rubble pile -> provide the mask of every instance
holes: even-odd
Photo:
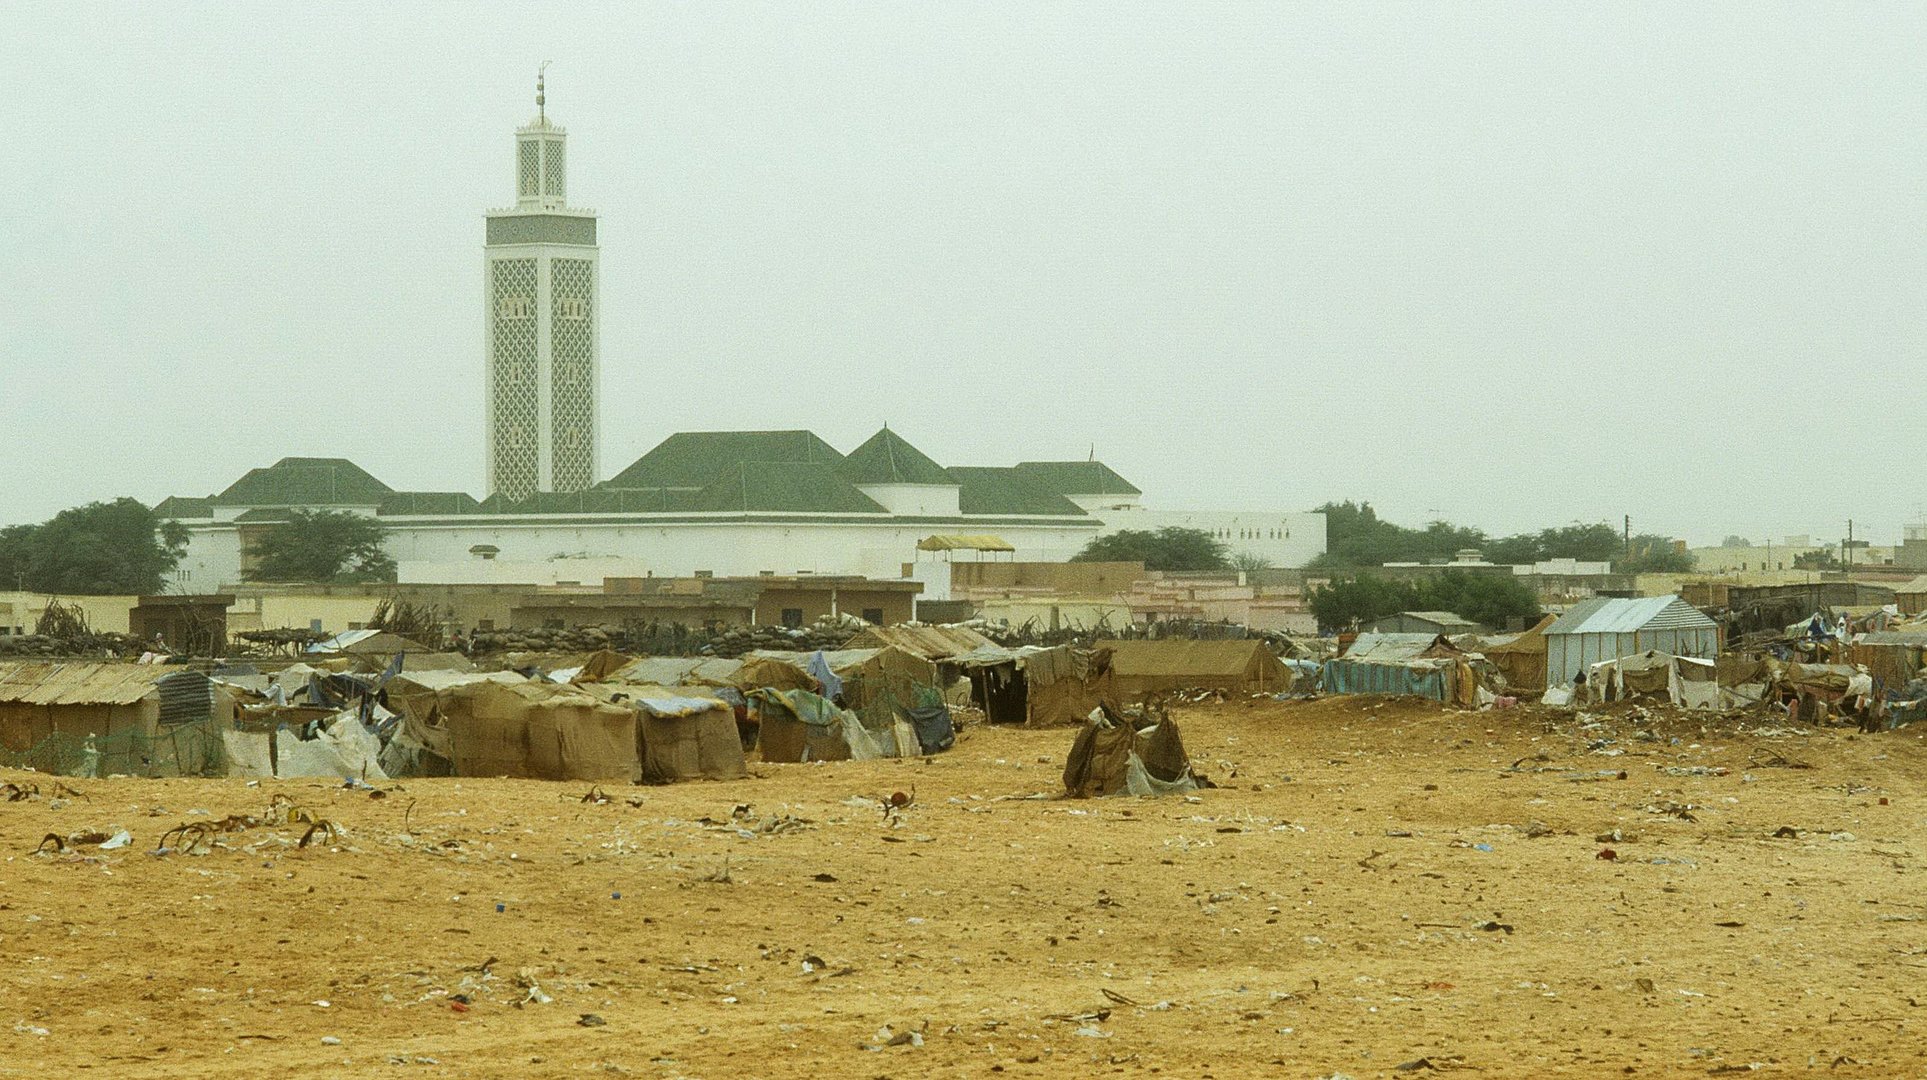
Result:
[[[537,629],[478,632],[472,637],[471,652],[478,656],[509,652],[588,652],[605,649],[636,655],[737,657],[755,650],[807,651],[839,649],[868,623],[852,615],[825,616],[805,626],[721,627],[712,630],[678,624],[607,625],[569,629]]]
[[[97,659],[120,657],[138,657],[144,650],[143,643],[127,635],[108,632],[85,632],[71,635],[30,634],[15,636],[0,636],[0,657],[56,657]]]

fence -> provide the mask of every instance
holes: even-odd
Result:
[[[46,774],[76,776],[89,770],[88,743],[99,756],[93,771],[98,777],[119,774],[146,777],[223,776],[227,766],[221,724],[211,719],[163,728],[153,733],[130,730],[90,737],[57,732],[24,752],[0,751],[0,767],[32,769]]]

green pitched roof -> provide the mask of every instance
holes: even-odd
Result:
[[[385,499],[376,510],[379,515],[438,515],[461,514],[474,512],[480,507],[476,499],[464,492],[397,492]]]
[[[485,508],[490,512],[530,514],[677,512],[693,509],[698,493],[681,489],[599,489],[576,492],[537,492],[518,501]]]
[[[621,472],[598,486],[606,488],[705,488],[731,468],[749,462],[778,463],[838,463],[844,459],[840,453],[808,430],[784,431],[684,432],[673,434]]]
[[[1140,495],[1141,491],[1103,463],[1093,461],[1021,462],[1015,468],[1037,483],[1059,494],[1068,496],[1087,495]]]
[[[214,504],[230,506],[290,506],[379,505],[394,493],[392,489],[346,459],[288,457],[270,467],[253,469],[212,500]]]
[[[946,471],[960,483],[959,502],[960,512],[969,515],[1085,516],[1085,511],[1065,496],[1039,484],[1015,468],[999,467],[966,467],[952,466]]]
[[[954,486],[957,482],[942,467],[886,427],[878,432],[843,459],[841,471],[853,484],[864,485],[905,484]]]
[[[203,519],[212,517],[213,501],[212,497],[199,498],[172,496],[163,500],[154,507],[154,512],[159,517],[173,519]]]
[[[740,462],[696,495],[690,510],[706,512],[774,511],[830,513],[885,513],[885,509],[846,481],[833,464],[822,462]]]

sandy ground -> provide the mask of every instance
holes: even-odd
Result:
[[[1622,714],[1591,728],[1531,711],[1457,715],[1418,702],[1342,701],[1209,705],[1178,712],[1194,761],[1223,786],[1189,799],[1055,800],[1069,731],[972,730],[954,752],[927,761],[755,766],[745,782],[611,788],[609,803],[583,804],[588,785],[478,780],[400,781],[382,799],[318,782],[84,780],[85,798],[0,804],[0,1075],[333,1076],[1329,1076],[1577,1076],[1811,1072],[1845,1076],[1927,1076],[1927,961],[1922,738],[1911,733],[1754,735]],[[345,829],[339,843],[296,849],[300,826],[227,833],[208,855],[149,854],[172,825],[265,811],[278,792]],[[131,848],[33,856],[44,833],[129,828]],[[874,800],[898,790],[916,799],[893,823]],[[0,778],[50,788],[51,779],[13,772]]]

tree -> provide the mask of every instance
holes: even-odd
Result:
[[[382,548],[387,529],[374,519],[346,512],[292,510],[286,521],[269,527],[252,547],[255,560],[250,579],[267,582],[357,583],[395,580],[396,563]]]
[[[1615,559],[1614,570],[1622,574],[1657,573],[1690,573],[1694,567],[1694,558],[1690,553],[1680,549],[1672,538],[1653,534],[1639,534],[1632,537],[1625,552]]]
[[[1325,630],[1342,631],[1406,610],[1415,610],[1420,607],[1417,590],[1410,584],[1369,575],[1361,575],[1349,580],[1335,582],[1312,590],[1309,605],[1320,627]]]
[[[1203,530],[1164,526],[1154,532],[1146,530],[1121,530],[1092,540],[1070,561],[1089,562],[1143,562],[1147,569],[1163,571],[1206,571],[1231,569],[1226,544]]]
[[[1232,569],[1247,573],[1270,569],[1272,565],[1272,561],[1264,556],[1248,552],[1240,552],[1231,556],[1230,565]]]
[[[1504,629],[1512,618],[1536,621],[1542,612],[1535,592],[1510,574],[1447,571],[1418,584],[1418,609],[1450,611],[1466,619],[1493,629]]]
[[[1830,548],[1820,548],[1795,555],[1791,565],[1796,569],[1827,571],[1839,571],[1845,568],[1841,560]]]
[[[97,502],[65,510],[42,524],[14,526],[0,531],[0,587],[19,588],[50,594],[89,595],[153,594],[164,590],[166,579],[184,556],[190,534],[179,522],[161,519],[139,501],[125,497],[109,502]]]

